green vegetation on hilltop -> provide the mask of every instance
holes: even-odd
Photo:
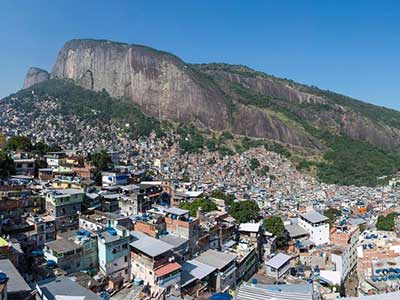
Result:
[[[277,240],[277,246],[278,248],[282,248],[284,247],[286,243],[285,234],[285,229],[284,224],[282,220],[279,216],[273,216],[263,220],[263,222],[265,230],[271,233],[276,236]]]
[[[137,105],[126,99],[116,99],[112,97],[104,90],[97,92],[84,89],[68,80],[59,80],[53,79],[48,81],[35,85],[28,89],[23,90],[17,93],[18,99],[31,99],[33,100],[34,95],[45,97],[51,97],[58,105],[57,112],[65,116],[74,115],[90,122],[103,122],[109,124],[113,123],[123,127],[125,131],[129,133],[132,138],[143,136],[148,136],[153,130],[160,133],[160,122],[154,118],[145,115]],[[21,108],[29,112],[32,108],[34,101],[21,101]]]
[[[302,86],[302,90],[309,93],[319,96],[323,97],[333,103],[347,107],[348,107],[368,118],[379,123],[394,127],[400,129],[400,113],[399,111],[375,105],[354,99],[350,97],[343,95],[327,90],[322,90],[316,87],[312,86]]]
[[[208,77],[208,71],[221,70],[248,77],[263,76],[273,80],[278,79],[242,66],[233,66],[222,64],[198,65],[192,67],[197,70],[202,69],[206,79],[216,82],[223,81],[223,89],[230,101],[264,109],[272,114],[289,127],[295,127],[305,133],[305,136],[320,146],[321,153],[317,159],[298,155],[292,158],[293,150],[279,143],[258,139],[234,136],[227,130],[220,133],[204,132],[191,125],[181,125],[177,127],[178,141],[182,151],[188,153],[200,153],[206,149],[224,156],[243,152],[255,147],[263,146],[268,150],[278,153],[298,163],[297,168],[302,171],[312,171],[323,182],[343,185],[374,186],[380,183],[379,177],[393,174],[400,169],[400,154],[389,150],[382,149],[367,142],[355,140],[321,126],[304,116],[303,111],[322,112],[328,111],[336,104],[348,107],[376,122],[400,128],[400,112],[361,102],[335,93],[301,85],[284,79],[280,81],[314,95],[321,96],[328,100],[327,104],[315,103],[297,103],[262,95],[242,84],[228,81],[213,74]],[[159,121],[144,114],[138,106],[129,100],[112,98],[105,90],[98,92],[86,90],[76,85],[72,81],[52,79],[17,93],[18,106],[27,113],[35,111],[35,96],[47,97],[57,104],[56,109],[58,113],[66,117],[74,115],[94,125],[98,122],[115,125],[132,138],[147,136],[154,130],[158,136],[163,135],[163,127]],[[19,147],[27,151],[33,151],[34,147],[16,139],[8,143],[7,150],[15,150]],[[249,164],[260,176],[269,172],[253,162]],[[42,154],[50,149],[39,145],[37,151]]]
[[[250,169],[254,171],[256,169],[260,166],[260,164],[258,160],[259,159],[253,158],[251,159],[250,160]]]
[[[328,183],[332,183],[342,185],[375,186],[379,183],[378,177],[392,174],[400,169],[400,155],[381,149],[366,142],[353,140],[347,137],[331,135],[326,141],[330,149],[323,155],[325,162],[317,163],[318,171],[318,176],[321,181]]]
[[[95,173],[94,174],[94,178],[97,184],[101,184],[101,171],[106,171],[110,169],[113,165],[113,164],[112,160],[110,156],[105,150],[102,150],[98,152],[91,155],[90,159],[93,165],[96,169]]]

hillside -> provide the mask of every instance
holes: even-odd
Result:
[[[54,79],[66,79],[69,85],[73,83],[101,95],[116,99],[125,105],[132,104],[152,124],[149,128],[161,121],[171,121],[177,124],[194,125],[183,132],[187,140],[193,140],[194,144],[183,142],[184,148],[194,152],[205,147],[223,152],[240,151],[248,146],[242,144],[243,137],[255,138],[263,144],[274,145],[288,149],[300,169],[318,175],[320,179],[332,183],[366,185],[376,185],[378,177],[396,172],[399,168],[400,136],[400,112],[366,103],[338,94],[255,71],[245,66],[222,64],[188,64],[174,55],[147,47],[101,40],[71,40],[61,49],[50,75],[50,82],[63,82]],[[57,91],[46,85],[46,71],[37,68],[29,69],[25,83],[27,87],[43,88],[55,98],[63,98],[65,102],[72,101],[69,92]],[[110,105],[102,105],[97,96],[81,104],[84,119],[102,118],[108,113],[100,113]],[[126,115],[123,108],[112,115],[112,127],[117,120],[128,123],[139,115]],[[234,134],[234,141],[220,140],[223,132]],[[130,126],[136,130],[131,136],[136,136],[144,131],[132,123],[124,131]],[[63,109],[68,112],[71,108],[64,103]],[[89,109],[96,109],[100,112],[98,116]],[[206,132],[206,138],[200,138]]]
[[[71,148],[78,148],[84,144],[88,151],[95,149],[102,145],[111,149],[121,141],[149,135],[152,131],[160,132],[160,122],[154,118],[145,115],[137,105],[123,99],[112,98],[106,91],[96,92],[84,89],[76,85],[71,81],[51,79],[20,91],[5,98],[0,101],[0,126],[9,136],[16,135],[23,135],[31,137],[35,141],[41,141],[51,144],[57,144],[66,149]]]

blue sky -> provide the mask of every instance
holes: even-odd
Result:
[[[400,110],[400,1],[287,1],[283,0],[269,1],[216,1],[176,1],[172,0],[156,1],[89,1],[62,0],[55,1],[1,0],[0,8],[0,98],[21,88],[26,71],[30,65],[50,70],[59,50],[66,40],[77,38],[99,38],[146,45],[171,52],[188,62],[222,62],[247,65],[255,69],[274,75],[336,91],[366,101]]]

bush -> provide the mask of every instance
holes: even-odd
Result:
[[[395,218],[399,215],[396,213],[391,213],[386,216],[380,215],[378,218],[376,226],[377,230],[389,231],[393,231],[394,230],[395,220],[394,222]]]
[[[259,208],[256,202],[251,200],[244,200],[246,201],[233,202],[232,204],[229,212],[231,216],[235,218],[239,223],[243,223],[258,219],[259,215]]]
[[[190,215],[194,217],[196,216],[197,211],[200,206],[203,212],[208,212],[212,211],[217,210],[217,207],[215,203],[208,199],[202,198],[198,198],[194,200],[195,201],[181,203],[180,208],[188,210]]]
[[[15,167],[14,162],[10,157],[5,151],[0,150],[0,179],[3,179],[15,174]]]

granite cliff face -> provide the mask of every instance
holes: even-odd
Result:
[[[23,90],[24,89],[28,88],[36,84],[49,80],[50,76],[50,74],[46,71],[42,69],[34,67],[30,67],[28,71],[25,78],[23,86]]]
[[[243,66],[220,64],[187,64],[174,55],[147,47],[101,40],[73,40],[66,43],[60,51],[51,73],[51,78],[70,79],[84,88],[97,91],[105,90],[113,97],[126,97],[138,104],[145,113],[161,120],[170,120],[185,123],[192,123],[199,127],[220,130],[228,130],[234,133],[251,137],[268,138],[292,145],[319,149],[323,147],[312,129],[325,130],[335,134],[343,134],[354,139],[365,140],[373,144],[387,148],[398,148],[400,144],[400,113],[392,110],[381,108],[339,95],[268,75]],[[35,68],[30,68],[24,84],[25,88],[49,78],[48,72]]]
[[[227,107],[219,90],[201,83],[196,72],[193,72],[189,66],[175,56],[145,47],[104,41],[80,40],[74,40],[65,44],[59,54],[52,71],[52,78],[66,78],[75,80],[78,84],[87,89],[98,90],[106,89],[109,94],[115,97],[128,97],[141,106],[146,113],[158,118],[184,122],[194,122],[206,127],[221,129],[225,128],[229,122],[229,116]]]
[[[294,116],[297,121],[301,119],[301,123],[307,122],[311,126],[331,131],[337,134],[343,134],[353,139],[367,141],[372,144],[386,148],[398,148],[400,144],[400,112],[372,105],[330,92],[322,91],[314,87],[305,86],[286,79],[276,78],[243,66],[235,66],[223,64],[204,64],[195,66],[199,71],[212,77],[231,98],[236,98],[238,102],[242,102],[262,108],[285,113]],[[276,128],[275,132],[280,136],[291,137],[293,132],[282,133],[282,128]],[[230,85],[233,85],[235,91],[233,93]],[[267,103],[260,103],[260,99]],[[239,94],[236,88],[240,87]],[[252,126],[248,128],[256,128]]]

